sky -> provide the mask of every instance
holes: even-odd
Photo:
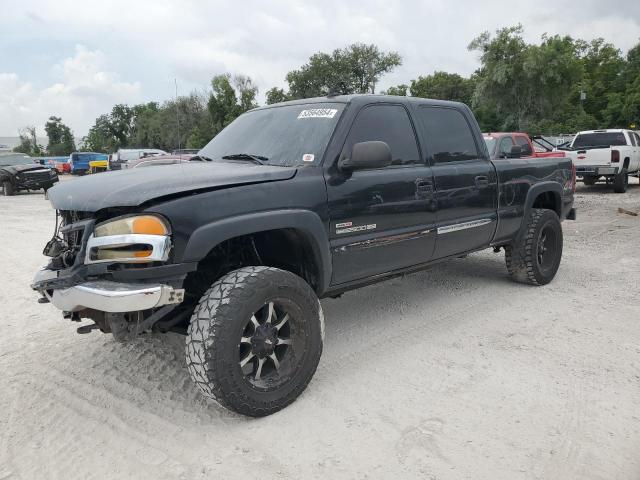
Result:
[[[552,0],[507,1],[445,0],[261,0],[224,1],[220,0],[48,0],[0,0],[2,19],[0,30],[0,136],[14,136],[26,125],[35,125],[41,136],[48,116],[60,116],[78,138],[86,134],[98,115],[109,112],[114,104],[167,100],[175,95],[175,81],[180,94],[207,90],[211,77],[224,72],[249,75],[259,87],[259,99],[262,103],[265,91],[274,86],[286,87],[285,73],[304,64],[312,53],[330,51],[356,42],[374,43],[384,51],[397,51],[403,58],[403,65],[381,80],[378,90],[441,70],[469,75],[479,66],[477,53],[466,50],[470,41],[480,33],[522,23],[527,41],[538,42],[543,33],[567,35],[588,40],[601,36],[625,52],[640,41],[640,1]]]

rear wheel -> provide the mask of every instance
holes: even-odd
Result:
[[[238,269],[222,277],[203,296],[192,317],[188,331],[186,350],[187,365],[194,381],[206,396],[216,400],[225,407],[249,416],[265,416],[284,408],[295,400],[307,386],[317,367],[322,351],[323,318],[320,304],[314,292],[304,280],[290,272],[268,267],[258,266]]]
[[[14,186],[13,185],[10,181],[6,180],[2,182],[3,191],[3,195],[6,196],[11,196],[15,194]]]
[[[623,168],[619,174],[615,175],[613,184],[615,193],[625,193],[627,189],[629,180],[628,177],[628,173],[626,168]]]
[[[557,215],[554,211],[546,209],[533,209],[525,232],[512,244],[505,247],[505,256],[507,268],[514,281],[536,285],[543,285],[549,283],[554,277],[559,267],[561,259],[563,246],[563,238],[561,224]]]

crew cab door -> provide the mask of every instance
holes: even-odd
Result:
[[[435,181],[437,208],[437,234],[434,259],[441,258],[488,246],[493,237],[497,222],[497,176],[493,165],[486,156],[486,150],[477,142],[480,137],[479,130],[475,136],[470,121],[463,110],[451,107],[428,105],[420,105],[417,109],[421,135],[431,163]]]
[[[339,158],[349,158],[354,144],[367,141],[382,141],[388,144],[392,155],[392,164],[382,168],[350,171],[340,171],[335,163],[326,172],[330,225],[330,238],[333,266],[332,284],[340,284],[396,270],[426,262],[431,258],[435,242],[435,201],[432,172],[420,152],[413,125],[406,107],[401,104],[376,103],[361,107],[351,125]]]

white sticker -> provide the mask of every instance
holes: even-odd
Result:
[[[338,110],[334,109],[318,108],[320,109],[309,109],[301,111],[297,118],[299,119],[308,118],[334,118]]]
[[[303,162],[313,162],[315,157],[314,154],[304,154],[302,158]]]

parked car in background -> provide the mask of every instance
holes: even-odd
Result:
[[[199,151],[199,149],[176,149],[171,152],[172,155],[196,155]]]
[[[89,161],[89,173],[94,174],[92,173],[97,173],[107,171],[109,166],[109,160],[107,154],[104,159],[98,159]]]
[[[525,157],[544,158],[551,157],[556,158],[565,156],[563,152],[553,151],[553,145],[541,137],[536,137],[533,140],[528,134],[519,132],[493,132],[482,134],[492,159],[505,158],[518,158]]]
[[[65,157],[64,160],[59,161],[55,163],[55,168],[58,174],[70,174],[71,172],[71,165],[69,157]]]
[[[33,157],[34,161],[48,168],[55,169],[57,170],[57,165],[61,163],[69,161],[69,156],[51,156],[49,157]]]
[[[627,188],[629,175],[640,175],[640,135],[633,130],[619,129],[603,129],[579,132],[569,146],[563,148],[576,166],[577,178],[581,178],[585,185],[592,185],[601,180],[613,185],[615,193],[624,193]]]
[[[116,153],[112,154],[109,163],[109,169],[113,170],[117,170],[121,169],[123,164],[129,161],[156,155],[168,155],[168,152],[158,149],[119,149]]]
[[[187,163],[191,161],[203,161],[196,155],[168,155],[155,155],[132,160],[131,160],[121,165],[123,169],[130,169],[134,168],[155,166],[168,165],[182,163]]]
[[[90,162],[92,161],[101,160],[105,161],[108,159],[108,155],[100,153],[90,152],[75,152],[70,155],[69,159],[70,163],[70,170],[71,174],[79,175],[83,175],[90,172]]]
[[[5,196],[10,196],[20,191],[36,190],[43,189],[45,192],[58,181],[58,176],[54,169],[47,168],[37,163],[29,156],[22,154],[0,154],[0,185]]]

